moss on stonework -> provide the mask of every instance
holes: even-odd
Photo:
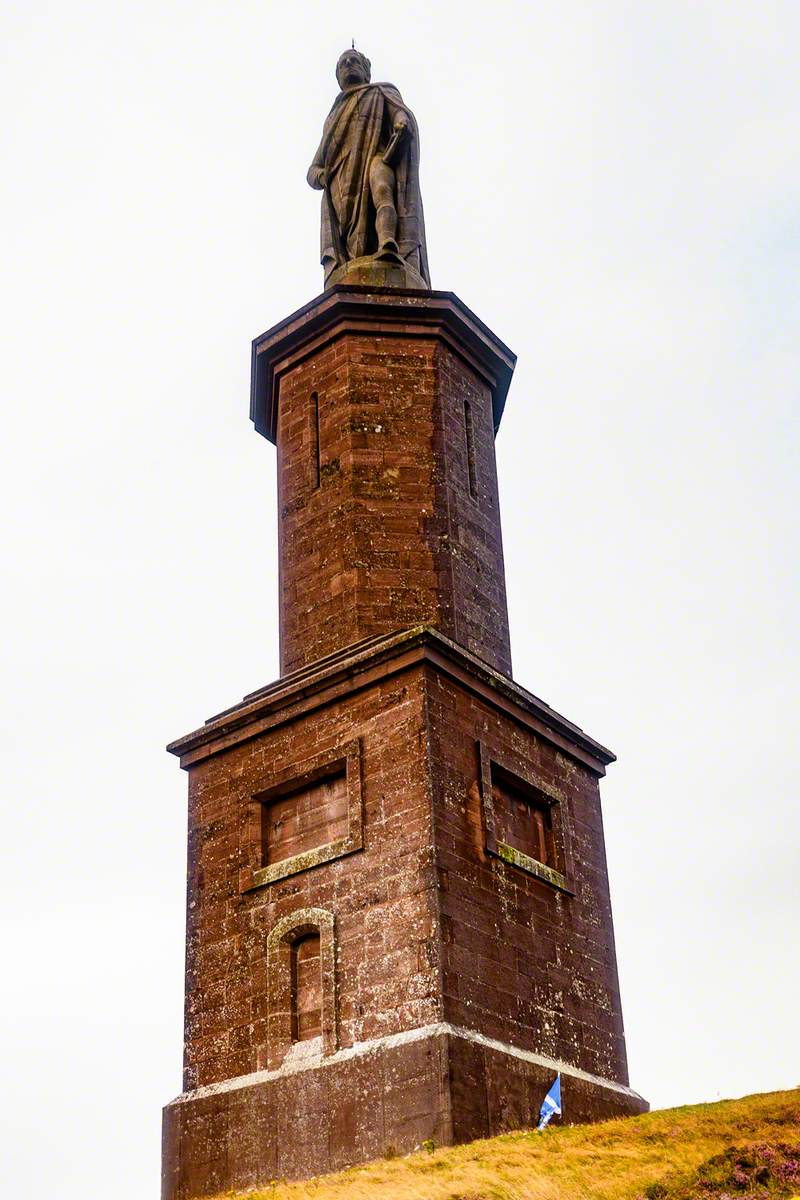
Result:
[[[391,427],[389,422],[382,418],[378,421],[373,415],[358,415],[343,423],[342,429],[344,433],[379,434],[387,434],[391,432]]]
[[[284,519],[306,507],[307,497],[304,495],[298,497],[293,501],[283,507],[281,511],[281,516]]]
[[[356,471],[354,475],[354,480],[357,487],[359,497],[366,497],[374,499],[400,499],[400,490],[396,480],[387,482],[383,479],[378,479],[366,472]]]
[[[559,873],[504,842],[499,842],[497,848],[498,856],[505,861],[517,866],[526,871],[539,877],[561,889],[566,890],[566,882],[563,876]]]
[[[328,478],[340,472],[341,468],[339,458],[333,458],[322,464],[320,468],[320,475],[321,479]]]
[[[361,849],[361,845],[355,843],[348,837],[313,848],[267,867],[262,867],[253,873],[252,883],[248,889],[262,887],[321,864],[354,852]]]

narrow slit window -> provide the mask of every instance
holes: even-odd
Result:
[[[469,401],[464,400],[464,420],[466,440],[468,477],[470,494],[473,499],[477,497],[477,492],[475,458],[473,421],[471,407]]]
[[[291,1042],[309,1041],[322,1035],[322,991],[320,941],[320,933],[309,933],[291,944]]]
[[[320,484],[320,427],[318,394],[315,390],[311,395],[311,411],[310,415],[311,433],[311,459],[313,488],[318,488]]]

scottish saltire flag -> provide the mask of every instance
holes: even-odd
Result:
[[[545,1097],[541,1107],[539,1124],[536,1131],[544,1130],[554,1114],[561,1115],[561,1101],[560,1074],[559,1074]]]

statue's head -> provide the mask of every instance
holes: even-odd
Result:
[[[342,53],[338,60],[336,68],[336,77],[341,89],[370,82],[371,72],[371,64],[369,59],[354,47]]]

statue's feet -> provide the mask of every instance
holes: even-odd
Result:
[[[387,239],[380,247],[374,258],[379,261],[401,261],[397,242],[393,239]]]

